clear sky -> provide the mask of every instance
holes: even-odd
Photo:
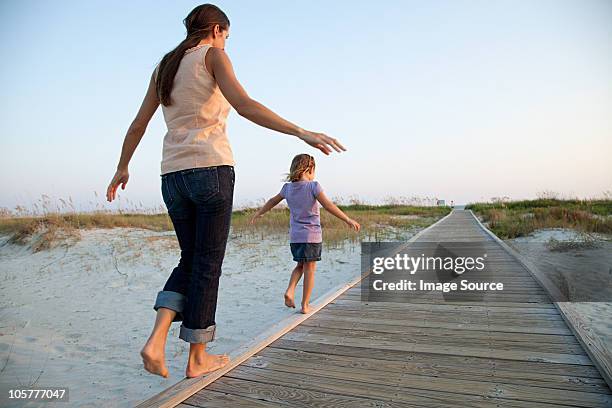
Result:
[[[324,132],[341,140],[349,151],[326,157],[293,137],[262,128],[231,112],[227,127],[237,163],[235,201],[240,206],[276,194],[293,155],[311,151],[317,160],[317,178],[329,196],[355,196],[371,202],[389,196],[435,196],[460,203],[500,196],[529,198],[546,189],[570,196],[594,197],[612,188],[612,1],[587,0],[523,1],[316,1],[215,1],[231,19],[231,32],[226,48],[239,79],[250,96],[306,129]],[[52,200],[71,197],[80,210],[92,207],[117,208],[120,202],[106,203],[103,196],[116,167],[125,133],[140,105],[155,64],[185,37],[182,20],[197,3],[188,1],[9,1],[0,3],[0,76],[2,95],[0,114],[1,206],[30,205],[46,193]],[[149,206],[162,206],[159,171],[165,124],[159,107],[130,164],[130,180],[120,199]]]

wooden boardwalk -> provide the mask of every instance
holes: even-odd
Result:
[[[419,235],[418,241],[479,241],[488,255],[488,262],[496,272],[496,280],[504,283],[504,290],[477,302],[447,302],[434,297],[419,297],[410,303],[361,302],[359,284],[352,287],[307,319],[199,391],[180,402],[172,398],[172,388],[144,403],[140,406],[221,407],[549,407],[557,406],[612,407],[612,396],[609,387],[544,290],[529,271],[478,223],[470,211],[457,210]]]

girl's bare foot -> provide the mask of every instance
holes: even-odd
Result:
[[[294,298],[292,294],[289,294],[289,292],[286,292],[284,295],[284,299],[286,307],[295,308]]]
[[[204,353],[196,357],[190,356],[186,370],[186,376],[189,378],[193,378],[216,370],[226,365],[229,361],[229,356],[225,354],[220,355],[210,354],[204,352]]]
[[[310,309],[311,310],[309,305],[307,304],[302,304],[302,306],[301,313],[306,314],[310,313]]]
[[[142,349],[140,353],[143,361],[144,367],[147,371],[153,374],[159,375],[165,378],[169,377],[168,376],[168,371],[165,364],[164,348],[165,344],[157,344],[150,340],[149,340]]]

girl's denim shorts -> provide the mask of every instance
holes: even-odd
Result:
[[[291,252],[293,256],[293,260],[297,262],[321,261],[322,243],[319,243],[290,243]]]

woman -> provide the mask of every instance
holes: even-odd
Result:
[[[206,344],[215,338],[215,315],[219,280],[230,225],[234,184],[234,160],[226,132],[226,118],[232,106],[241,116],[259,125],[298,138],[328,155],[333,149],[338,152],[346,149],[335,139],[322,134],[305,130],[279,116],[249,96],[235,77],[230,60],[224,49],[230,26],[227,16],[216,5],[204,4],[194,8],[184,20],[188,35],[175,49],[165,55],[152,74],[144,100],[125,137],[117,170],[107,189],[107,201],[114,200],[119,184],[124,190],[129,178],[128,164],[152,117],[160,103],[168,130],[164,138],[161,166],[161,188],[164,201],[175,230],[181,251],[181,258],[162,290],[158,292],[154,307],[157,313],[152,333],[140,353],[146,370],[166,378],[168,374],[164,359],[164,350],[169,329],[172,321],[182,321],[179,337],[191,344],[185,376],[195,377],[222,367],[230,361],[227,355],[215,355],[206,353]]]

